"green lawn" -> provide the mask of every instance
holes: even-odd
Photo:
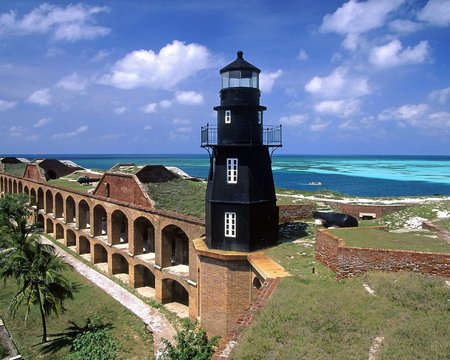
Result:
[[[49,179],[47,183],[51,186],[54,186],[63,188],[67,188],[69,190],[74,190],[83,192],[87,193],[90,190],[95,188],[95,182],[94,185],[80,185],[78,182],[74,181],[69,181],[68,179],[60,178],[58,179],[50,180]]]
[[[450,219],[445,219],[438,221],[436,224],[440,226],[449,230],[450,230]]]
[[[58,333],[64,332],[69,326],[69,321],[73,321],[80,326],[84,325],[88,317],[92,318],[97,314],[104,323],[110,323],[114,326],[111,332],[114,338],[119,342],[122,349],[120,359],[153,359],[153,342],[151,334],[146,330],[142,321],[100,289],[75,272],[66,272],[67,277],[80,285],[79,291],[75,294],[75,299],[66,301],[67,311],[59,317],[52,315],[48,321],[48,331],[50,339],[56,338]],[[66,346],[55,353],[43,353],[40,343],[42,333],[40,318],[36,308],[34,308],[26,325],[24,321],[24,311],[19,311],[14,320],[7,313],[7,307],[16,289],[15,282],[9,281],[0,284],[0,315],[4,320],[14,340],[25,359],[64,359],[70,347]]]
[[[427,235],[422,232],[395,233],[386,231],[381,229],[369,229],[360,228],[356,229],[337,229],[329,230],[330,232],[343,239],[348,246],[374,248],[394,249],[405,250],[412,250],[430,252],[437,252],[450,253],[450,244],[446,241],[436,237],[436,233],[430,233]]]
[[[205,182],[201,182],[182,179],[176,179],[174,180],[162,183],[152,183],[146,184],[147,191],[151,199],[155,201],[155,208],[157,209],[174,211],[183,214],[195,216],[204,219],[206,183]]]
[[[450,344],[448,340],[448,325],[450,321],[450,290],[445,284],[442,278],[413,273],[368,273],[363,276],[340,281],[335,280],[335,274],[314,260],[314,237],[311,230],[305,232],[305,226],[298,225],[298,243],[290,242],[296,236],[293,228],[287,241],[267,252],[293,275],[284,279],[265,307],[257,314],[256,322],[247,328],[239,345],[232,355],[232,359],[328,359],[367,359],[371,345],[376,337],[385,336],[379,359],[446,359],[450,353]],[[375,292],[377,296],[372,296],[364,289],[363,284],[368,284]]]
[[[5,173],[8,173],[15,176],[22,177],[26,168],[27,164],[23,163],[20,163],[16,164],[4,164],[4,169]]]

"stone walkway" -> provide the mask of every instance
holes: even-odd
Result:
[[[154,342],[154,350],[156,357],[161,352],[163,345],[161,340],[165,338],[172,341],[176,332],[174,328],[164,316],[155,309],[151,307],[137,297],[120,286],[104,275],[86,265],[59,247],[44,237],[41,237],[42,242],[50,244],[54,246],[57,253],[80,274],[102,289],[117,301],[127,308],[136,315],[143,320],[153,334]]]

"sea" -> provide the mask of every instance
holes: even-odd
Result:
[[[273,155],[272,160],[272,168],[276,187],[280,188],[304,190],[313,192],[318,191],[329,190],[353,196],[368,197],[430,196],[437,195],[450,195],[450,156],[381,156],[369,155],[365,156],[345,155]],[[207,178],[209,166],[209,158],[207,154],[177,155],[115,154],[23,154],[17,156],[29,158],[51,158],[71,160],[85,168],[107,170],[117,163],[156,164],[178,167],[190,175],[201,178]]]

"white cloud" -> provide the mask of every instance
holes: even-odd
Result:
[[[64,89],[68,91],[77,92],[81,92],[86,89],[88,85],[88,81],[86,78],[80,77],[76,72],[63,78],[55,85],[59,88],[60,88]]]
[[[355,113],[359,110],[360,100],[356,99],[351,99],[349,100],[331,100],[323,101],[319,103],[314,106],[316,112],[324,114],[330,114],[345,118]]]
[[[110,29],[102,26],[95,25],[95,15],[100,13],[107,12],[109,8],[96,6],[90,7],[81,3],[77,4],[70,4],[65,7],[44,3],[19,19],[18,19],[14,10],[7,13],[0,14],[0,35],[12,34],[23,35],[35,33],[51,33],[56,40],[61,40],[74,41],[82,39],[91,39],[109,34]]]
[[[434,91],[429,95],[430,99],[439,101],[441,104],[445,104],[450,96],[450,87],[446,87],[448,88],[439,89]]]
[[[200,105],[202,104],[204,100],[203,95],[194,91],[177,91],[175,95],[176,100],[181,104],[186,105]]]
[[[398,19],[391,21],[389,24],[389,28],[394,31],[398,33],[411,33],[416,31],[420,29],[421,28],[421,24],[412,21],[407,19]]]
[[[0,111],[5,111],[14,108],[17,104],[17,102],[16,101],[12,101],[2,100],[0,98]]]
[[[144,128],[145,132],[146,131],[152,130],[152,126],[150,125],[146,125]]]
[[[297,57],[300,61],[306,61],[309,57],[308,53],[303,49],[300,49],[299,53]]]
[[[159,107],[164,108],[170,108],[172,105],[172,101],[168,100],[161,100],[159,103]]]
[[[23,126],[18,125],[14,125],[9,128],[9,133],[10,135],[15,137],[19,137],[23,136],[24,128]]]
[[[54,47],[50,47],[47,51],[45,56],[49,58],[57,56],[62,55],[65,53],[63,49]]]
[[[360,36],[365,33],[384,25],[387,19],[388,15],[402,4],[405,0],[369,0],[365,2],[358,2],[355,0],[350,0],[339,8],[332,14],[328,14],[324,16],[320,29],[323,32],[334,32],[346,36],[343,44],[345,48],[352,50],[356,49],[359,44]]]
[[[50,105],[51,103],[52,96],[49,88],[44,88],[46,89],[41,89],[36,91],[27,98],[27,102],[44,106]]]
[[[281,117],[279,121],[282,125],[291,126],[297,126],[302,124],[307,120],[307,116],[303,114],[292,114],[294,115],[285,116]]]
[[[328,97],[338,97],[342,98],[344,96],[356,97],[370,94],[371,90],[369,86],[367,78],[349,75],[347,69],[338,66],[328,77],[320,77],[316,76],[309,81],[305,86],[305,91],[316,95]]]
[[[190,121],[186,119],[182,119],[176,118],[172,120],[172,124],[189,124],[190,122]]]
[[[408,47],[403,50],[402,44],[397,38],[387,44],[379,47],[374,47],[371,51],[370,58],[370,62],[375,65],[381,67],[386,67],[407,64],[423,63],[428,57],[429,51],[428,41],[422,41],[414,47]]]
[[[91,60],[93,62],[97,62],[101,61],[110,55],[110,52],[109,52],[105,50],[99,50],[93,57]]]
[[[450,0],[430,0],[418,14],[418,19],[433,25],[441,27],[445,27],[450,25]]]
[[[127,107],[121,106],[123,107],[117,107],[113,109],[113,112],[116,114],[120,115],[126,112],[127,111]]]
[[[157,103],[150,103],[146,105],[141,110],[145,113],[153,113],[157,111]]]
[[[38,128],[42,127],[48,123],[52,120],[50,117],[46,117],[48,118],[41,118],[41,119],[37,121],[35,125],[33,125],[34,128]]]
[[[168,89],[172,88],[181,81],[197,73],[202,70],[212,66],[211,56],[206,47],[194,43],[188,44],[176,40],[162,48],[158,54],[151,50],[137,50],[130,53],[113,65],[112,72],[103,76],[99,82],[106,85],[111,85],[123,89],[131,89],[142,86],[158,89]]]
[[[316,122],[310,125],[309,128],[312,131],[316,132],[323,131],[327,129],[331,123],[331,121],[324,122],[322,121],[316,121]]]
[[[52,138],[57,139],[67,138],[76,136],[87,131],[88,130],[88,126],[86,125],[82,125],[84,126],[81,126],[74,131],[65,133],[59,133],[52,135]]]
[[[409,104],[398,107],[392,107],[384,110],[378,115],[378,119],[382,121],[395,120],[399,120],[403,122],[406,122],[412,125],[416,124],[419,122],[423,121],[424,118],[430,107],[426,104],[422,104],[412,105]]]
[[[282,75],[282,71],[283,70],[279,69],[278,70],[271,72],[261,72],[259,78],[260,82],[259,87],[261,91],[266,92],[270,92],[272,89],[276,80]]]
[[[25,140],[28,141],[36,141],[40,139],[41,137],[41,135],[37,134],[31,134],[26,136],[25,135]]]

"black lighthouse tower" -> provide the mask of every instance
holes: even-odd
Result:
[[[271,155],[269,150],[281,147],[281,126],[264,126],[263,115],[266,107],[260,105],[259,75],[260,70],[243,59],[243,53],[239,50],[236,60],[220,70],[222,81],[220,96],[220,106],[213,107],[217,114],[217,127],[207,125],[202,128],[201,146],[207,149],[210,155],[210,166],[206,196],[206,244],[211,249],[240,251],[247,252],[257,250],[276,243],[278,239],[278,208],[276,204],[275,190],[271,166]]]

